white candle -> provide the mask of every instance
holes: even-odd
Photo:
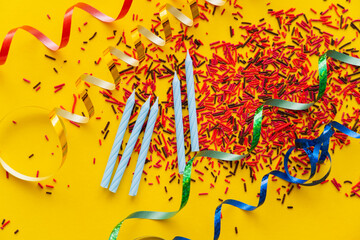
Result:
[[[196,108],[195,95],[194,81],[193,68],[193,64],[192,60],[188,51],[187,50],[187,55],[185,61],[186,80],[187,94],[188,105],[189,115],[190,133],[191,141],[191,148],[192,152],[200,151],[199,150],[198,127],[197,116]]]
[[[135,89],[128,99],[119,125],[113,145],[110,154],[105,170],[101,184],[102,187],[107,188],[109,184],[113,171],[119,151],[121,146],[126,129],[134,106],[135,100]]]
[[[123,154],[115,174],[109,189],[110,191],[115,193],[117,190],[124,173],[126,167],[132,154],[135,145],[140,133],[146,118],[148,114],[150,103],[150,96],[145,103],[142,106],[134,127],[131,134],[128,142],[126,146]]]
[[[158,112],[158,97],[155,102],[151,108],[146,127],[142,143],[141,148],[137,162],[134,175],[132,181],[129,194],[131,196],[136,196],[140,182],[141,176],[143,171],[144,165],[148,151],[152,136],[155,125]]]
[[[173,82],[173,95],[175,116],[176,138],[177,146],[178,164],[179,172],[181,175],[184,171],[185,167],[185,159],[184,138],[184,134],[183,125],[182,112],[181,91],[180,81],[179,80],[175,71]]]

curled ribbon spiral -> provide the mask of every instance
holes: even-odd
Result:
[[[87,74],[83,74],[77,79],[76,84],[77,90],[81,98],[84,103],[88,113],[88,117],[82,116],[72,113],[60,108],[55,108],[55,112],[60,116],[71,121],[78,123],[87,123],[94,114],[94,107],[90,98],[88,94],[88,87],[83,83],[87,82],[94,85],[107,90],[114,90],[116,86],[120,83],[120,78],[119,71],[116,66],[115,62],[113,60],[113,55],[119,58],[122,55],[119,55],[117,49],[112,47],[108,47],[104,52],[104,59],[106,62],[109,70],[114,80],[114,83],[111,83]]]
[[[68,149],[68,145],[67,143],[65,127],[63,121],[58,116],[53,109],[48,115],[51,124],[59,140],[61,149],[61,162],[57,170],[61,168],[65,161]],[[0,157],[0,163],[5,170],[12,175],[20,179],[33,182],[40,181],[50,178],[53,175],[50,175],[42,177],[34,177],[28,176],[17,171],[10,166]],[[39,107],[30,107],[32,108],[36,108],[47,111],[48,112],[47,110]],[[6,117],[6,115],[3,120],[0,122],[3,122]],[[22,107],[20,110],[23,109]]]
[[[100,21],[108,23],[113,22],[122,18],[127,14],[132,4],[132,0],[125,0],[119,14],[115,19],[111,17],[106,15],[93,7],[87,4],[81,2],[74,5],[69,8],[66,12],[64,16],[62,33],[61,40],[60,44],[58,45],[41,32],[33,27],[26,25],[12,29],[6,35],[1,47],[0,54],[0,65],[2,65],[6,62],[11,43],[14,36],[17,30],[21,29],[27,31],[35,37],[49,49],[53,51],[56,51],[64,47],[68,44],[70,37],[71,25],[74,8],[78,8],[87,12],[94,17]]]
[[[200,157],[208,157],[226,161],[236,161],[247,157],[250,153],[257,145],[259,141],[261,130],[263,106],[268,105],[296,111],[308,109],[316,103],[325,93],[327,81],[327,56],[351,65],[360,66],[360,59],[352,57],[342,53],[333,50],[329,50],[320,57],[318,62],[319,70],[319,93],[314,103],[299,103],[276,99],[267,100],[263,105],[256,110],[253,122],[253,139],[248,154],[240,155],[210,150],[199,151],[186,165],[183,177],[182,188],[182,197],[180,207],[177,211],[171,212],[164,212],[144,211],[134,212],[120,222],[112,231],[108,240],[116,240],[123,222],[128,219],[136,218],[158,220],[163,220],[168,219],[176,215],[180,210],[184,208],[188,200],[190,194],[191,172],[192,164],[195,158]],[[234,206],[244,210],[251,211],[257,208],[263,204],[266,198],[267,186],[269,175],[273,175],[292,183],[298,183],[304,185],[310,186],[318,184],[325,180],[330,173],[331,167],[323,177],[310,183],[306,183],[315,175],[316,167],[316,163],[323,163],[327,156],[331,160],[328,150],[330,138],[334,132],[332,127],[336,128],[347,135],[356,138],[360,138],[360,134],[354,132],[337,122],[333,122],[325,126],[324,131],[317,139],[313,140],[299,139],[295,140],[296,146],[301,148],[305,151],[309,158],[311,163],[311,169],[310,176],[307,180],[295,178],[289,174],[288,167],[288,159],[291,153],[295,148],[290,148],[284,158],[284,163],[285,173],[275,170],[263,176],[261,183],[260,196],[259,201],[257,206],[253,206],[236,200],[230,199],[226,200],[216,208],[214,224],[214,240],[218,239],[220,235],[220,225],[222,204],[225,204]],[[176,237],[173,239],[187,239],[182,237]],[[315,147],[311,151],[309,147]],[[320,160],[319,153],[321,149]]]
[[[151,42],[159,46],[164,46],[167,42],[171,40],[172,34],[171,28],[168,16],[168,11],[170,13],[182,23],[187,26],[191,27],[194,21],[185,15],[173,6],[169,4],[165,4],[160,7],[160,12],[159,14],[163,28],[165,37],[165,41],[144,27],[139,24],[132,32],[132,36],[137,54],[138,59],[132,58],[122,52],[127,58],[132,60],[132,63],[125,59],[121,58],[120,59],[133,66],[138,66],[140,62],[145,59],[145,51],[143,45],[141,41],[141,34],[145,37]],[[199,16],[199,12],[198,5],[196,0],[191,0],[191,2],[189,3],[193,19],[197,18]],[[209,0],[206,1],[210,2]]]
[[[225,204],[229,205],[248,211],[254,210],[263,204],[266,198],[267,187],[269,175],[273,175],[291,183],[309,186],[317,185],[325,180],[329,176],[331,169],[331,158],[329,152],[328,153],[330,138],[334,133],[334,128],[351,137],[358,139],[360,138],[360,134],[357,133],[349,129],[336,121],[333,121],[325,126],[321,135],[317,138],[313,140],[303,139],[296,139],[295,144],[296,148],[304,150],[309,158],[311,166],[310,175],[308,179],[301,179],[291,176],[289,172],[288,163],[289,157],[291,153],[295,148],[295,147],[291,147],[287,152],[284,158],[284,165],[285,173],[276,170],[264,175],[261,182],[259,202],[257,206],[253,206],[236,200],[230,199],[226,200],[216,208],[214,223],[214,240],[219,238],[221,226],[221,213],[222,205]],[[321,178],[310,183],[306,183],[315,175],[317,163],[323,163],[326,158],[329,158],[330,162],[330,166],[328,172]],[[309,149],[313,146],[313,150]]]
[[[109,70],[114,80],[114,84],[87,74],[82,74],[77,80],[75,84],[80,97],[83,102],[88,113],[88,117],[79,115],[65,110],[60,108],[55,108],[50,112],[49,117],[51,123],[54,128],[59,139],[61,144],[62,154],[62,161],[59,170],[65,161],[68,146],[67,144],[65,128],[60,116],[66,119],[76,123],[87,123],[94,114],[95,110],[92,102],[88,93],[88,87],[89,85],[85,85],[86,82],[97,86],[104,89],[111,90],[115,89],[115,86],[120,83],[120,78],[119,71],[116,66],[115,62],[113,60],[113,56],[118,57],[118,53],[115,48],[109,46],[104,52],[104,59],[106,62]],[[52,176],[52,175],[40,178],[36,177],[32,177],[24,175],[12,168],[0,157],[0,163],[4,168],[8,172],[14,176],[20,179],[27,181],[41,181],[46,179]]]

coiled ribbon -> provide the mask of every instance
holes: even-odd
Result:
[[[124,17],[128,12],[132,4],[132,0],[125,0],[119,14],[115,19],[111,17],[106,15],[93,7],[85,3],[78,3],[70,7],[66,12],[64,16],[62,33],[60,45],[58,45],[40,31],[30,26],[26,25],[12,29],[6,35],[1,47],[0,56],[0,65],[2,65],[6,62],[11,43],[14,36],[17,30],[21,29],[27,31],[35,37],[49,49],[53,51],[56,51],[64,47],[68,44],[70,37],[71,25],[74,8],[78,8],[84,10],[97,19],[103,22],[110,23],[120,19]]]
[[[88,114],[88,116],[82,116],[68,111],[64,109],[58,108],[54,108],[49,114],[49,119],[56,132],[57,135],[60,141],[62,152],[62,159],[59,170],[64,163],[66,158],[68,148],[65,129],[63,122],[59,116],[64,118],[73,122],[82,124],[87,123],[94,114],[95,110],[92,102],[88,94],[88,89],[90,85],[85,85],[86,82],[104,89],[111,90],[115,89],[115,87],[120,81],[120,77],[119,72],[114,61],[113,60],[113,56],[117,57],[118,53],[117,49],[110,47],[104,51],[104,59],[113,78],[114,84],[87,74],[83,74],[78,78],[76,82],[76,86],[79,98],[83,101]],[[25,175],[17,171],[10,166],[0,157],[0,163],[7,172],[20,179],[27,181],[41,181],[51,177],[56,173],[54,173],[48,176],[39,178]]]
[[[276,99],[267,100],[264,104],[257,109],[254,116],[253,125],[253,140],[247,154],[241,155],[233,154],[210,150],[200,151],[188,162],[185,168],[182,185],[182,197],[180,207],[177,211],[171,212],[139,211],[131,214],[114,227],[110,235],[109,240],[116,240],[123,222],[128,219],[139,218],[143,219],[162,220],[168,219],[176,215],[186,204],[188,200],[190,192],[191,168],[194,159],[198,157],[208,157],[226,161],[235,161],[240,160],[248,156],[252,150],[256,147],[259,141],[261,131],[263,107],[266,105],[273,106],[296,111],[308,109],[316,103],[325,93],[327,81],[327,56],[351,65],[360,66],[360,59],[352,57],[342,53],[333,50],[329,50],[320,57],[318,62],[319,72],[319,92],[317,97],[313,103],[299,103]],[[236,200],[230,199],[226,200],[216,208],[214,224],[214,240],[219,239],[220,231],[221,209],[223,204],[231,205],[247,211],[251,211],[262,205],[266,198],[267,186],[269,175],[273,175],[283,179],[289,182],[310,186],[318,184],[325,180],[330,173],[331,166],[326,174],[321,179],[306,183],[314,176],[317,162],[322,163],[327,157],[331,160],[328,150],[330,138],[334,132],[331,126],[350,136],[356,138],[360,138],[360,135],[348,129],[344,126],[337,122],[333,122],[325,126],[324,131],[316,140],[296,139],[297,146],[303,149],[309,157],[311,165],[311,170],[309,178],[305,180],[296,178],[290,175],[288,169],[288,159],[291,153],[295,148],[290,148],[284,158],[284,163],[285,173],[275,170],[263,176],[261,183],[260,196],[258,206],[253,206]],[[173,239],[187,239],[182,237],[176,237]],[[314,146],[314,151],[308,148]]]
[[[139,24],[132,32],[132,36],[137,54],[138,59],[133,58],[129,57],[135,64],[131,64],[127,62],[129,65],[136,66],[145,59],[145,52],[144,47],[141,41],[141,34],[145,37],[151,42],[159,46],[163,46],[172,39],[172,32],[168,16],[168,12],[170,13],[183,24],[190,27],[193,25],[193,20],[185,15],[172,5],[168,4],[164,4],[160,9],[159,14],[163,28],[165,37],[165,41],[144,27]],[[191,2],[189,3],[193,19],[199,16],[198,5],[196,0],[191,0]],[[211,0],[207,0],[208,2]]]
[[[61,151],[61,162],[57,170],[61,168],[65,161],[68,149],[68,145],[67,143],[65,127],[63,121],[56,114],[54,110],[52,110],[48,115],[49,119],[58,138],[60,143]],[[3,168],[9,173],[14,176],[22,180],[35,182],[36,181],[41,181],[50,178],[53,174],[48,176],[40,177],[34,177],[28,176],[17,171],[10,166],[0,157],[0,163]],[[5,116],[1,121],[1,123],[3,123],[7,116]],[[47,112],[47,110],[39,107],[35,107],[36,108],[44,110]],[[19,109],[17,110],[22,110],[24,107]]]

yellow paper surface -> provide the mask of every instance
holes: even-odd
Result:
[[[113,227],[127,215],[137,210],[172,211],[179,208],[182,187],[175,182],[168,184],[172,171],[145,167],[147,182],[142,179],[138,195],[134,198],[128,195],[133,172],[135,168],[136,157],[132,158],[116,195],[100,187],[102,177],[119,122],[115,118],[111,107],[98,92],[99,88],[94,87],[89,91],[95,107],[95,117],[101,117],[101,120],[92,119],[89,123],[78,128],[66,121],[69,149],[67,160],[63,168],[54,176],[56,183],[50,178],[41,185],[55,185],[54,189],[42,189],[36,184],[18,180],[11,176],[7,179],[4,170],[0,170],[0,220],[5,219],[12,221],[0,233],[0,239],[53,240],[74,239],[107,239]],[[132,22],[133,14],[145,20],[139,23],[150,29],[152,15],[160,10],[156,5],[159,1],[135,0],[128,15],[123,19],[111,24],[101,23],[83,11],[75,9],[70,40],[67,47],[55,53],[48,50],[30,34],[19,31],[14,38],[7,63],[0,67],[0,118],[18,107],[32,105],[49,109],[61,105],[71,110],[76,79],[83,73],[92,73],[96,76],[110,81],[111,77],[103,61],[99,66],[94,64],[106,47],[115,45],[121,33],[126,32],[128,44],[132,44],[130,32],[139,22]],[[288,183],[280,181],[269,183],[268,195],[264,206],[252,212],[247,212],[227,206],[223,206],[223,214],[221,239],[360,239],[359,227],[360,213],[358,197],[348,198],[343,194],[350,191],[347,184],[339,193],[331,183],[294,190],[282,206],[277,199],[276,189]],[[146,235],[154,235],[169,239],[178,235],[196,240],[212,239],[214,210],[219,203],[219,199],[233,198],[252,204],[257,204],[256,194],[259,190],[260,181],[250,184],[247,172],[238,171],[237,176],[232,178],[230,185],[222,180],[217,183],[215,189],[210,189],[209,181],[202,182],[198,180],[193,184],[188,205],[175,217],[167,221],[129,220],[124,223],[119,239],[132,239]],[[31,119],[30,124],[2,122],[1,129],[1,152],[9,156],[8,162],[16,165],[21,170],[34,176],[40,168],[40,174],[49,173],[56,169],[60,161],[55,136],[50,134],[52,127],[45,124],[34,110],[34,115],[17,113],[25,119]],[[200,22],[198,29],[190,28],[187,33],[201,39],[205,45],[218,40],[230,41],[229,28],[231,24],[235,29],[234,43],[241,34],[237,27],[241,21],[256,22],[263,17],[276,28],[276,22],[267,15],[267,8],[278,10],[296,7],[298,12],[305,12],[309,18],[314,16],[310,11],[310,7],[319,12],[326,9],[332,1],[284,1],[274,0],[266,7],[267,0],[252,1],[237,1],[244,9],[230,10],[227,3],[224,15],[220,16],[223,7],[218,8],[214,17],[209,14],[210,23]],[[0,40],[12,28],[24,25],[29,25],[37,28],[58,44],[60,39],[64,12],[77,1],[11,0],[0,3]],[[353,140],[351,144],[333,154],[333,169],[330,176],[341,182],[345,180],[359,181],[359,141]],[[118,14],[123,1],[99,0],[83,0],[113,18]],[[156,82],[157,88],[156,93],[162,102],[166,100],[166,91],[172,85],[164,80]],[[360,2],[354,1],[350,4],[340,1],[347,9],[350,5],[350,14],[354,19],[360,15]],[[323,29],[341,37],[346,33],[348,42],[355,37],[355,31],[349,27],[348,31],[339,33],[328,28]],[[109,120],[110,134],[100,147],[97,139],[103,139],[101,131]],[[236,22],[230,13],[239,10],[245,18]],[[53,86],[63,83],[67,85],[55,95]],[[186,1],[170,1],[175,7],[182,8]],[[177,20],[170,16],[171,25],[178,31],[179,27]],[[200,53],[211,59],[211,52],[202,47]],[[175,53],[169,48],[174,44],[168,44],[163,48],[166,54]],[[241,178],[246,178],[248,192],[244,193]],[[98,35],[86,45],[82,43],[92,36],[96,30]],[[116,98],[121,99],[124,94],[122,90],[113,92]],[[79,101],[75,110],[79,113],[85,109]],[[105,39],[113,34],[113,30],[117,30],[117,37],[112,40]],[[41,81],[41,89],[37,92],[31,88]],[[56,57],[56,62],[45,58],[44,53]],[[161,185],[157,184],[155,176],[160,175]],[[186,53],[178,53],[177,57],[182,60]],[[120,87],[130,89],[123,80]],[[190,10],[186,6],[184,12],[190,17]],[[202,192],[208,192],[209,196],[197,196]],[[31,84],[24,82],[22,78],[31,79]],[[50,142],[45,141],[44,134],[49,136]],[[123,43],[119,48],[128,51]],[[287,209],[288,204],[294,206],[292,210]],[[59,74],[54,73],[53,66],[58,70]],[[125,69],[126,65],[122,63],[120,69]],[[53,195],[47,195],[45,191],[51,191]],[[208,164],[204,161],[199,169]],[[224,193],[228,185],[230,191]],[[240,233],[235,234],[235,226]],[[143,38],[145,45],[150,43]],[[130,136],[126,133],[125,142]],[[166,185],[169,193],[163,190]],[[16,228],[20,233],[14,235]],[[33,152],[35,157],[28,158]],[[348,104],[357,108],[357,104]],[[149,186],[149,181],[155,185]]]

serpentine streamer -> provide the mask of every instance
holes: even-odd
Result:
[[[360,59],[352,57],[342,53],[332,50],[328,50],[325,54],[321,55],[318,62],[319,72],[319,92],[317,97],[313,103],[299,103],[276,99],[267,100],[255,112],[253,123],[253,140],[247,154],[240,155],[210,150],[199,151],[186,165],[183,177],[182,188],[182,197],[180,207],[177,211],[169,212],[144,211],[134,212],[117,224],[110,234],[109,240],[116,240],[123,222],[128,219],[138,218],[156,220],[163,220],[171,218],[184,208],[187,203],[190,194],[191,170],[194,159],[198,157],[208,157],[226,161],[235,161],[240,160],[248,156],[252,150],[256,147],[259,141],[260,137],[262,121],[263,109],[265,105],[277,107],[295,111],[306,110],[315,104],[325,93],[327,81],[327,56],[351,65],[360,66]],[[328,151],[330,138],[333,134],[335,128],[347,135],[354,138],[360,138],[360,134],[354,132],[337,122],[332,122],[326,125],[322,134],[314,140],[300,139],[295,140],[296,146],[303,149],[309,157],[311,165],[310,175],[308,179],[299,179],[290,175],[288,168],[288,158],[295,147],[290,148],[284,158],[284,163],[285,173],[275,170],[263,176],[261,183],[259,202],[257,206],[253,206],[236,200],[230,199],[226,200],[216,208],[214,223],[214,240],[218,239],[220,235],[221,208],[223,204],[229,205],[248,211],[254,210],[262,205],[266,199],[267,185],[269,176],[273,175],[289,182],[308,186],[312,186],[320,183],[326,179],[330,173],[331,169],[331,165],[327,173],[321,178],[310,183],[307,182],[315,175],[316,169],[316,163],[323,163],[326,158],[329,158],[331,164],[331,159]],[[186,239],[182,237],[176,237],[173,239]],[[311,151],[309,147],[315,147]]]

